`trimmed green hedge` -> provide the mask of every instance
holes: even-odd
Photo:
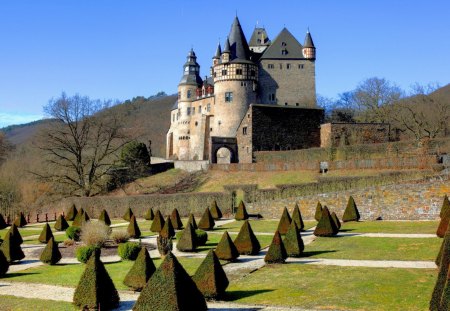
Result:
[[[137,242],[127,242],[125,243],[120,243],[118,247],[118,255],[124,260],[130,260],[134,261],[138,257],[140,250],[141,252],[141,247],[139,243]]]

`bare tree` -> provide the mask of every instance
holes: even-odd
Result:
[[[123,125],[119,116],[112,113],[110,109],[105,109],[110,105],[111,101],[100,101],[77,95],[70,97],[63,93],[59,98],[51,99],[44,109],[47,115],[55,120],[48,127],[42,131],[37,142],[39,148],[44,152],[45,159],[49,165],[43,173],[37,173],[40,177],[59,185],[65,185],[69,195],[90,196],[99,192],[102,187],[102,178],[114,164],[120,148],[129,141],[124,131]]]
[[[7,154],[11,151],[12,147],[11,143],[7,140],[6,135],[2,132],[0,132],[0,164],[4,161],[6,160]]]

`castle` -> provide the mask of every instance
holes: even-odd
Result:
[[[311,35],[308,30],[303,45],[284,27],[273,41],[270,40],[265,29],[260,27],[255,28],[248,43],[238,18],[235,17],[229,34],[222,49],[220,42],[213,57],[209,77],[201,78],[199,65],[194,50],[190,50],[183,68],[183,75],[178,86],[178,99],[171,110],[171,125],[167,135],[166,154],[167,158],[178,160],[207,160],[211,163],[252,163],[254,151],[299,149],[320,146],[320,124],[323,119],[323,110],[316,106],[315,70],[316,50]]]

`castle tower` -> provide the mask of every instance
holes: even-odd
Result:
[[[304,56],[306,59],[315,60],[316,58],[316,49],[313,42],[311,35],[308,28],[308,30],[305,39],[302,51]]]
[[[256,102],[256,88],[258,73],[258,68],[256,64],[250,60],[251,53],[247,42],[238,19],[236,16],[233,23],[228,37],[225,43],[221,58],[221,62],[213,66],[213,72],[215,101],[215,109],[212,136],[227,137],[235,137],[238,126],[248,109],[249,105]]]
[[[213,58],[213,66],[218,64],[220,62],[221,54],[222,54],[220,42],[219,42],[217,47],[216,52]]]
[[[257,53],[263,53],[268,46],[270,46],[271,42],[269,39],[266,31],[265,28],[259,27],[255,27],[255,28],[249,42],[249,47],[252,52]]]

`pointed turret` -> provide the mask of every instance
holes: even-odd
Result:
[[[230,60],[230,44],[228,36],[225,42],[224,49],[222,52],[221,57],[223,63],[231,61]]]
[[[308,59],[315,60],[316,58],[316,49],[313,42],[311,35],[308,28],[306,35],[302,51],[305,58]]]
[[[195,53],[192,47],[188,54],[186,63],[184,64],[183,69],[184,67],[184,72],[180,82],[179,85],[190,85],[201,86],[203,81],[202,80],[200,76],[200,66],[197,62],[196,60],[197,58]]]
[[[213,57],[213,66],[218,64],[220,61],[221,56],[222,52],[220,42],[219,42],[217,47],[215,55]]]
[[[231,54],[230,56],[230,60],[238,59],[241,60],[249,60],[250,52],[248,44],[240,24],[238,17],[236,16],[231,27],[229,36],[230,50]]]

